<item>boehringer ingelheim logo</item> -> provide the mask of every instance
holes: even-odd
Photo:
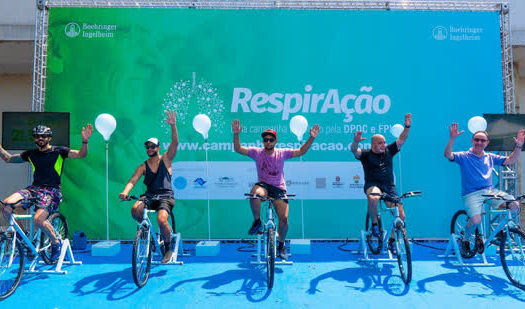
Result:
[[[66,36],[71,37],[77,37],[80,33],[80,27],[77,23],[71,22],[65,26],[65,32]]]
[[[442,26],[436,26],[433,30],[432,34],[435,40],[445,40],[448,36],[448,29]]]

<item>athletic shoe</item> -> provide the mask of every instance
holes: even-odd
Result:
[[[283,260],[287,260],[288,258],[288,256],[284,242],[282,242],[278,241],[278,245],[277,252],[279,257]]]
[[[264,231],[263,230],[262,224],[260,219],[257,219],[256,221],[255,219],[250,229],[249,230],[248,234],[251,235],[260,234]]]
[[[372,224],[372,235],[377,238],[380,238],[381,237],[381,233],[379,227],[379,225],[377,224]]]
[[[61,251],[62,247],[62,242],[63,241],[59,240],[59,243],[52,243],[51,245],[51,249],[50,260],[53,262],[57,262],[60,256]]]
[[[395,244],[394,245],[395,239],[393,238],[389,238],[387,245],[388,249],[394,256],[397,255],[397,252]]]
[[[481,254],[484,252],[484,243],[480,235],[478,233],[475,238],[475,245],[478,253]]]
[[[171,258],[172,258],[173,252],[172,247],[170,243],[164,245],[165,247],[165,252],[163,257],[161,261],[162,263],[166,263],[170,262]]]
[[[470,252],[470,244],[469,240],[468,240],[465,239],[461,241],[461,245],[462,245],[461,249],[462,249],[464,253],[466,253]]]

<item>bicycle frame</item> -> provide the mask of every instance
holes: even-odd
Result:
[[[256,261],[251,261],[252,264],[265,264],[266,262],[262,260],[262,257],[266,258],[267,252],[263,255],[263,250],[266,251],[266,245],[267,240],[265,236],[268,229],[272,228],[276,231],[275,236],[275,243],[277,243],[277,234],[274,214],[273,213],[273,201],[274,199],[266,197],[256,195],[252,194],[245,194],[247,197],[247,199],[257,199],[261,200],[261,203],[267,203],[265,207],[267,207],[267,220],[264,226],[264,230],[262,234],[257,234],[257,252],[253,256],[257,257]],[[279,261],[275,261],[275,264],[290,265],[294,262],[287,260],[281,260]],[[294,194],[287,194],[285,199],[293,199]],[[262,249],[261,245],[264,245],[264,249],[263,249]],[[276,255],[276,247],[274,247],[275,253]]]
[[[498,225],[490,235],[486,238],[484,246],[484,249],[487,249],[488,246],[491,245],[491,242],[496,236],[500,231],[504,230],[508,233],[510,228],[516,228],[520,227],[512,220],[512,214],[510,209],[505,210],[505,214]],[[484,230],[483,226],[482,229],[482,235],[484,231]],[[480,224],[481,226],[484,224]]]
[[[148,213],[149,212],[156,212],[152,210],[148,210],[144,205],[143,214],[143,218],[142,222],[138,224],[140,229],[141,228],[145,227],[147,229],[148,233],[148,248],[150,245],[151,238],[153,238],[156,248],[160,248],[160,243],[157,237],[150,237],[151,235],[153,225],[152,224],[149,218]],[[160,236],[160,232],[159,230],[159,234]]]

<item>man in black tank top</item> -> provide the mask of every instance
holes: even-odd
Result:
[[[51,146],[50,142],[52,138],[52,131],[48,126],[39,125],[34,128],[32,134],[37,148],[25,151],[20,154],[11,155],[0,146],[0,156],[6,163],[17,163],[30,162],[33,172],[33,183],[29,186],[14,193],[5,199],[3,202],[13,204],[23,199],[37,198],[38,202],[35,204],[35,213],[33,219],[35,226],[43,231],[52,240],[50,260],[57,262],[60,254],[62,244],[60,239],[56,236],[50,223],[46,220],[50,214],[57,212],[62,196],[60,191],[61,177],[64,162],[66,158],[83,158],[87,155],[88,149],[88,141],[93,131],[91,123],[81,130],[82,142],[82,146],[80,150],[75,150],[60,146]],[[5,206],[2,210],[4,216],[7,220],[14,209]],[[19,205],[26,208],[32,205]]]
[[[161,262],[166,263],[170,261],[173,253],[171,234],[172,232],[168,220],[175,202],[171,185],[172,163],[176,153],[178,144],[178,137],[176,123],[176,115],[174,111],[166,111],[167,117],[165,121],[171,126],[171,142],[167,150],[164,154],[160,155],[160,145],[158,139],[153,137],[148,139],[145,143],[146,151],[149,158],[137,167],[133,175],[126,185],[124,189],[118,196],[122,199],[126,199],[129,193],[142,176],[144,176],[144,183],[147,187],[146,193],[141,196],[145,198],[134,203],[131,210],[132,217],[138,222],[142,222],[144,206],[157,211],[157,220],[161,233],[165,248],[165,253]]]

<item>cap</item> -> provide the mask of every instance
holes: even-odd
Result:
[[[144,144],[146,144],[151,143],[156,145],[159,146],[159,142],[157,138],[153,137],[149,138]]]
[[[271,129],[267,129],[260,135],[263,137],[267,135],[273,135],[277,140],[277,134],[275,130]]]

